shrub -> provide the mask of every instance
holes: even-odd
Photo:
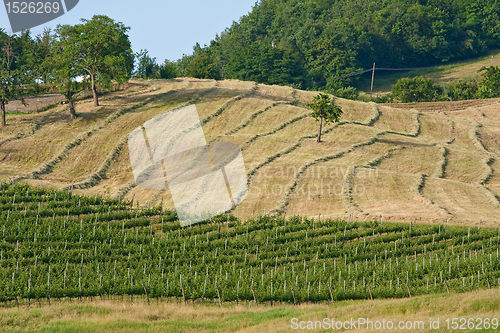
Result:
[[[477,72],[485,72],[483,75],[483,80],[479,84],[478,92],[477,93],[477,97],[481,99],[484,98],[491,98],[500,97],[500,68],[497,66],[483,67]]]
[[[420,76],[411,79],[409,78],[403,78],[399,80],[396,84],[392,86],[392,94],[394,98],[404,103],[413,102],[426,102],[435,101],[439,99],[443,92],[443,89],[434,83],[432,79],[426,79]]]
[[[447,93],[449,98],[451,101],[468,100],[477,98],[478,88],[478,83],[475,81],[468,82],[464,80],[459,80],[448,85],[448,89]]]
[[[356,88],[349,86],[350,87],[345,87],[337,89],[332,91],[332,94],[340,98],[355,100],[356,100],[359,94],[358,93]]]
[[[383,94],[375,96],[371,98],[367,98],[363,101],[367,102],[384,103],[392,103],[394,99],[391,92],[386,94]]]

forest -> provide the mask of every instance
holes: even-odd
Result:
[[[177,61],[179,75],[204,78],[249,80],[269,84],[291,85],[297,88],[330,90],[348,86],[355,78],[345,76],[370,67],[376,62],[378,67],[419,67],[436,65],[452,61],[474,58],[500,46],[500,2],[493,0],[317,0],[263,0],[256,3],[251,12],[233,24],[204,47],[195,45],[193,54],[185,56]]]

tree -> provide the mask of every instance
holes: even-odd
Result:
[[[61,92],[65,97],[68,103],[71,117],[71,121],[77,116],[74,108],[73,99],[74,94],[78,92],[80,84],[77,81],[77,77],[84,75],[84,71],[79,65],[77,56],[79,50],[76,41],[78,37],[79,31],[77,28],[67,25],[59,25],[56,30],[55,39],[51,49],[52,50],[51,55],[46,62],[50,63],[53,69],[51,75],[51,76],[58,86]]]
[[[51,70],[54,68],[50,63],[51,62],[45,61],[49,58],[52,51],[52,44],[54,40],[54,35],[50,29],[44,29],[44,31],[41,35],[37,35],[35,40],[35,44],[34,51],[32,56],[36,59],[37,67],[38,77],[43,83],[47,83],[51,80],[49,78]]]
[[[178,77],[178,72],[176,64],[167,60],[165,60],[164,64],[160,65],[160,78],[165,79],[171,79],[177,77]]]
[[[211,58],[209,53],[200,47],[198,43],[194,47],[195,52],[194,56],[187,66],[186,71],[186,76],[193,77],[203,79],[215,79],[217,80],[221,78],[221,74],[219,69],[215,61]]]
[[[159,78],[160,72],[160,66],[156,62],[156,57],[151,58],[147,50],[142,50],[139,52],[135,53],[135,57],[138,65],[135,71],[133,76],[136,78],[148,79],[152,79]]]
[[[319,119],[319,125],[317,141],[318,143],[321,142],[321,134],[323,122],[323,118],[325,120],[325,124],[328,124],[330,122],[338,122],[343,112],[341,107],[335,104],[334,100],[330,98],[327,94],[320,93],[314,97],[312,103],[307,104],[307,107],[313,110],[311,116],[318,121]]]
[[[341,40],[351,40],[347,37],[339,38],[338,34],[333,36],[325,36],[319,39],[311,49],[307,51],[307,66],[309,70],[309,74],[315,81],[326,82],[326,87],[332,92],[345,86],[350,83],[352,77],[346,77],[342,79],[337,78],[359,71],[361,69],[356,66],[356,61],[357,51],[351,46],[347,45]]]
[[[242,80],[246,80],[269,84],[293,84],[300,85],[304,81],[303,77],[304,71],[299,60],[294,58],[293,54],[289,51],[283,50],[278,47],[274,47],[270,44],[253,44],[245,48],[242,48],[232,54],[231,59],[226,67],[228,73],[234,78]]]
[[[82,19],[83,24],[74,26],[78,33],[75,37],[75,43],[78,47],[77,55],[78,61],[78,65],[87,73],[90,78],[94,101],[94,106],[99,106],[96,83],[108,88],[113,80],[119,83],[123,83],[130,78],[133,68],[134,57],[129,39],[127,33],[130,28],[124,26],[122,22],[117,22],[106,16],[100,15],[96,15],[90,20]]]
[[[20,99],[24,104],[23,93],[22,78],[23,74],[20,68],[19,60],[21,51],[19,44],[19,37],[15,35],[8,35],[2,30],[0,30],[0,107],[2,119],[1,124],[2,126],[6,126],[6,106],[12,99]]]

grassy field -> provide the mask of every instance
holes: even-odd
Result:
[[[496,289],[458,294],[447,294],[400,299],[365,301],[343,301],[332,304],[323,304],[281,305],[272,307],[269,305],[239,304],[208,305],[175,303],[172,299],[168,304],[164,298],[158,305],[155,301],[148,305],[145,299],[136,299],[133,305],[129,301],[109,300],[56,301],[49,306],[44,302],[40,308],[37,303],[29,310],[25,305],[20,309],[13,307],[0,309],[0,332],[7,332],[236,332],[291,332],[293,318],[303,321],[322,321],[327,318],[337,321],[347,321],[363,317],[372,321],[390,321],[397,326],[401,320],[406,326],[419,321],[424,321],[424,328],[416,330],[408,329],[397,330],[403,332],[475,332],[479,330],[465,329],[447,329],[446,319],[457,318],[500,318],[500,291]],[[385,330],[375,330],[364,326],[350,331],[361,332],[372,332]],[[430,329],[429,322],[439,320],[440,329]],[[332,331],[327,329],[319,330],[306,330],[297,331],[310,332]],[[480,332],[495,332],[495,329],[484,329]]]

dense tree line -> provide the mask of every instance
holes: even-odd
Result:
[[[139,52],[135,53],[135,58],[137,63],[137,67],[132,76],[136,78],[147,79],[170,79],[174,78],[178,76],[178,72],[177,67],[175,63],[168,60],[165,60],[163,64],[158,64],[155,57],[150,57],[148,50],[142,50]]]
[[[5,106],[9,101],[18,99],[22,101],[24,96],[38,93],[48,85],[55,87],[66,97],[72,120],[76,115],[73,103],[73,96],[86,88],[92,90],[95,107],[99,105],[97,87],[109,88],[113,82],[122,83],[131,77],[134,64],[134,56],[127,33],[129,29],[120,22],[116,22],[107,16],[96,15],[90,20],[82,19],[81,23],[73,26],[67,25],[59,25],[54,31],[46,30],[43,34],[32,37],[29,31],[25,31],[18,35],[10,35],[0,29],[0,109],[2,113],[2,125],[6,125],[5,116]]]
[[[493,0],[305,0],[262,0],[253,7],[251,12],[227,29],[204,48],[196,46],[193,54],[184,57],[177,62],[180,74],[208,78],[231,78],[256,81],[261,83],[294,85],[303,88],[338,89],[350,83],[352,78],[339,78],[363,68],[370,68],[374,61],[378,67],[413,67],[433,65],[455,60],[472,58],[488,50],[500,47],[500,2]],[[203,72],[208,67],[218,69]]]

